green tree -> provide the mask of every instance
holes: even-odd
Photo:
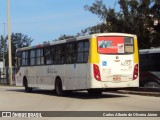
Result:
[[[55,41],[57,41],[67,39],[76,37],[73,35],[64,35],[66,34],[62,35],[57,39],[52,40]]]
[[[136,34],[138,37],[139,43],[139,47],[141,48],[145,48],[156,47],[160,46],[160,31],[159,33],[160,26],[159,28],[160,22],[160,6],[158,2],[158,0],[119,0],[118,3],[120,6],[120,11],[115,11],[115,8],[108,8],[106,7],[107,1],[105,1],[106,3],[105,3],[101,0],[97,0],[90,6],[87,5],[83,8],[85,8],[85,10],[89,11],[94,14],[98,16],[102,21],[106,21],[105,25],[104,23],[100,25],[100,32],[116,32],[127,33]],[[155,20],[157,20],[159,21],[157,25],[154,24]],[[95,29],[99,27],[94,27]]]
[[[15,62],[15,57],[16,49],[19,48],[30,46],[33,40],[30,36],[29,38],[28,36],[21,33],[13,33],[11,34],[12,48],[12,62],[14,66]]]
[[[12,33],[11,35],[11,39],[12,45],[11,43],[12,49],[12,63],[14,67],[15,63],[15,59],[16,49],[18,48],[30,46],[33,40],[32,38],[28,37],[28,36],[21,33]],[[8,66],[8,46],[7,39],[8,41],[8,36],[5,38],[4,39],[1,35],[0,40],[0,55],[2,55],[4,48],[5,50],[5,54],[6,66]],[[5,47],[2,47],[3,46]]]
[[[3,61],[3,56],[5,60],[6,57],[7,49],[7,38],[3,38],[5,37],[1,35],[0,38],[0,61]]]
[[[152,41],[155,45],[159,46],[160,44],[160,0],[155,0],[155,2],[153,6],[151,8],[151,20],[154,21],[151,25],[152,25],[152,30],[153,28],[152,32],[153,31],[151,35],[152,37],[151,36],[152,40]]]

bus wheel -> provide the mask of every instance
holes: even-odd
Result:
[[[58,96],[63,96],[64,94],[63,88],[62,87],[62,83],[60,78],[57,78],[55,84],[55,91]]]
[[[27,93],[31,93],[32,92],[32,88],[30,87],[28,87],[28,80],[27,82],[26,78],[24,78],[24,84],[25,90]]]
[[[94,96],[101,96],[102,94],[102,90],[94,89],[91,89],[87,90],[89,95]]]

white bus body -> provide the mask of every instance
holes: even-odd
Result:
[[[100,90],[110,88],[114,88],[139,87],[139,67],[137,39],[135,35],[128,34],[112,33],[105,33],[101,34],[96,34],[75,38],[71,39],[52,42],[46,45],[40,45],[32,47],[22,48],[17,50],[17,63],[16,86],[24,86],[28,88],[38,88],[51,90],[56,89],[56,80],[60,81],[60,83],[58,81],[57,83],[62,85],[62,90],[85,90],[98,89]],[[52,46],[54,53],[50,56],[56,61],[48,65],[47,62],[49,63],[49,57],[44,55],[47,54],[48,56],[48,49],[52,50]],[[102,39],[110,44],[105,48],[100,48],[100,44],[102,43]],[[33,53],[30,51],[36,51],[35,56],[30,55]],[[69,62],[69,56],[72,56],[71,61],[73,62]],[[35,60],[35,64],[31,65],[34,58]],[[71,50],[75,44],[75,50]],[[127,43],[126,41],[131,41],[131,43]],[[57,57],[62,55],[61,59]],[[118,43],[118,41],[119,40],[122,42]],[[107,52],[111,50],[111,53]],[[64,53],[63,55],[62,50]],[[59,61],[62,60],[63,62]]]

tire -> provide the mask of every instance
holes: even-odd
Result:
[[[30,93],[32,92],[32,88],[30,87],[28,87],[28,82],[26,78],[24,78],[24,82],[25,92]]]
[[[102,90],[94,89],[91,89],[87,90],[89,95],[92,96],[101,96],[102,94]]]
[[[148,82],[144,84],[144,87],[147,88],[160,88],[160,84],[156,83],[158,82],[153,81],[152,82]]]
[[[63,96],[64,94],[63,88],[62,87],[62,83],[60,78],[57,78],[55,84],[55,91],[57,96]]]
[[[149,88],[160,88],[160,84],[157,79],[156,79],[152,77],[147,77],[149,78],[145,78],[141,80],[140,81],[140,87]]]

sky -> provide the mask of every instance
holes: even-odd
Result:
[[[93,5],[91,4],[95,2],[95,0],[10,0],[10,5],[11,29],[11,33],[21,33],[30,37],[33,39],[32,45],[35,45],[43,43],[45,41],[51,41],[65,34],[68,35],[75,35],[83,29],[97,24],[103,22],[95,15],[94,15],[88,11],[85,11],[84,8],[85,5]],[[0,0],[0,35],[7,35],[7,0]],[[115,3],[119,0],[103,0],[105,4],[109,7],[113,8]]]

